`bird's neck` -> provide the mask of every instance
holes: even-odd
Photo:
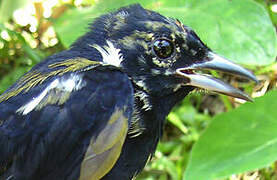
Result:
[[[131,179],[133,175],[139,173],[144,167],[147,162],[152,156],[156,149],[159,140],[162,134],[164,122],[166,117],[174,106],[177,103],[185,97],[189,92],[193,88],[181,89],[172,94],[165,96],[160,97],[148,95],[144,91],[137,89],[135,91],[135,102],[134,113],[131,120],[131,125],[123,147],[121,155],[118,161],[113,169],[109,174],[109,176],[115,176],[119,173],[121,177],[127,177],[124,179]]]
[[[162,96],[156,96],[148,94],[144,91],[140,89],[135,89],[135,103],[134,112],[133,116],[131,120],[131,126],[129,134],[133,134],[138,135],[147,132],[148,130],[153,133],[155,130],[154,136],[159,139],[162,135],[163,127],[166,117],[175,105],[183,99],[189,92],[194,89],[191,87],[184,87],[186,88],[181,88],[177,91],[173,93]]]

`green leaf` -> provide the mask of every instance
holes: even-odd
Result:
[[[188,132],[188,129],[186,127],[183,123],[182,121],[176,113],[170,113],[168,117],[168,121],[174,125],[178,128],[185,134],[189,133]]]
[[[201,0],[197,1],[193,0],[186,0],[186,6],[174,7],[162,7],[159,11],[163,14],[170,16],[173,16],[180,19],[185,24],[193,28],[205,43],[212,49],[219,54],[223,55],[235,62],[247,65],[266,65],[271,64],[275,60],[277,53],[277,41],[275,29],[265,8],[259,4],[251,0]]]
[[[123,6],[138,2],[140,1],[130,0],[131,1],[123,0],[104,0],[106,1],[101,0],[97,5],[82,9],[71,9],[65,12],[59,19],[55,20],[53,24],[57,34],[60,40],[64,46],[68,48],[77,38],[86,33],[89,29],[89,24],[93,22],[94,19],[102,14],[115,10]],[[146,4],[155,0],[148,1],[144,0],[144,4]]]
[[[129,4],[140,3],[146,8],[158,11],[164,15],[180,19],[184,24],[192,27],[200,36],[207,45],[216,52],[238,63],[248,65],[266,65],[270,64],[274,61],[277,54],[277,40],[274,27],[265,8],[261,5],[251,0],[197,0],[199,1],[191,0],[182,1],[176,0],[163,0],[157,1],[153,0],[149,1],[127,0],[103,0],[88,10],[72,10],[68,12],[60,19],[55,23],[55,27],[62,43],[67,47],[79,36],[87,31],[87,25],[93,18],[101,14]]]
[[[193,148],[187,169],[185,173],[184,179],[189,180],[208,180],[230,176],[230,175],[265,167],[277,160],[277,113],[276,109],[277,105],[277,90],[266,93],[265,96],[255,99],[254,103],[247,103],[234,110],[227,113],[216,116],[212,122],[200,138]]]
[[[16,69],[12,71],[8,74],[3,77],[0,81],[0,94],[4,92],[12,83],[16,82],[16,80],[20,78],[23,74],[27,72],[29,68],[27,67],[17,67]]]
[[[55,20],[53,25],[58,36],[63,45],[68,48],[77,38],[84,34],[88,31],[89,23],[91,23],[95,17],[99,16],[100,15],[95,12],[94,8],[90,7],[91,8],[86,8],[81,10],[79,9],[71,9],[65,12],[59,19]]]

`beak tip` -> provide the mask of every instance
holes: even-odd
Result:
[[[239,98],[249,102],[254,102],[253,98],[251,97],[247,94],[239,90],[237,95],[239,95],[235,97],[238,98]]]
[[[253,80],[257,85],[260,81],[257,79],[257,78],[252,72],[250,77],[249,75],[249,79]]]
[[[260,82],[257,78],[254,80],[256,84],[259,84]]]
[[[241,92],[242,94],[239,96],[236,97],[239,98],[249,102],[254,102],[254,99],[247,94],[243,93],[243,92]]]
[[[248,97],[246,101],[250,102],[254,102],[253,98],[249,97]]]

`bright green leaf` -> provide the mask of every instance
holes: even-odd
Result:
[[[267,65],[271,63],[275,60],[277,53],[277,41],[275,29],[266,10],[263,6],[251,0],[197,0],[199,1],[191,0],[186,0],[186,6],[174,7],[161,7],[160,12],[166,15],[177,17],[185,24],[195,29],[203,41],[216,52],[238,63],[248,65]]]
[[[254,103],[247,103],[234,110],[227,113],[216,116],[212,122],[195,145],[192,151],[191,156],[187,170],[186,170],[184,179],[189,180],[211,180],[217,178],[226,177],[234,174],[265,167],[277,160],[277,113],[276,109],[277,105],[277,90],[267,93],[265,96],[255,99]]]
[[[71,9],[65,12],[62,17],[56,20],[53,24],[60,41],[61,41],[64,46],[68,48],[76,39],[87,32],[89,27],[89,23],[91,23],[95,17],[99,16],[99,14],[96,14],[93,8],[86,8],[81,10],[77,9]]]
[[[238,63],[248,65],[268,65],[274,61],[277,53],[277,40],[275,31],[268,14],[263,6],[251,0],[197,0],[199,1],[191,0],[182,1],[176,0],[163,0],[157,1],[119,0],[102,0],[95,6],[89,10],[72,10],[66,13],[55,25],[58,34],[63,44],[67,47],[78,37],[86,32],[88,22],[91,22],[93,18],[105,12],[110,11],[129,4],[138,3],[142,4],[146,8],[156,10],[167,16],[178,18],[185,24],[190,26],[198,33],[205,43],[216,52]]]
[[[132,4],[139,1],[131,0],[130,1],[124,0],[104,0],[106,1],[101,0],[96,6],[88,7],[90,8],[78,9],[71,9],[67,11],[58,19],[53,24],[56,31],[60,40],[65,47],[69,47],[76,39],[87,32],[89,27],[89,24],[93,22],[94,19],[102,14],[130,4]],[[139,2],[145,4],[149,3],[154,0],[149,1],[143,0],[145,1],[141,1]]]
[[[180,116],[178,116],[174,113],[170,113],[168,117],[168,121],[170,122],[178,128],[185,134],[189,133],[188,132],[188,130],[185,126],[182,121],[179,117]]]

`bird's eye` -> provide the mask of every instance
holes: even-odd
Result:
[[[166,39],[157,39],[153,44],[153,50],[158,57],[162,59],[165,59],[169,57],[173,54],[174,50],[174,45],[170,40]]]

